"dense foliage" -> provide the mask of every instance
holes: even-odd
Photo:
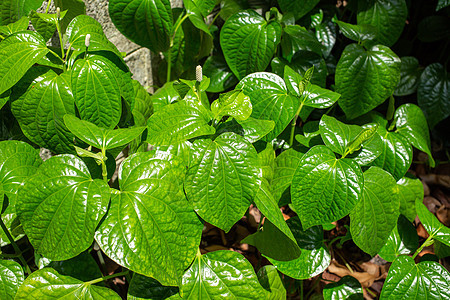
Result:
[[[109,0],[109,14],[115,25],[127,38],[161,56],[155,81],[159,85],[152,96],[132,76],[117,48],[106,37],[99,22],[86,15],[82,0],[55,0],[56,12],[36,13],[43,0],[3,0],[0,6],[0,190],[1,224],[0,299],[9,299],[175,299],[286,299],[286,282],[292,282],[303,296],[303,280],[318,276],[330,266],[332,247],[352,241],[363,253],[392,261],[380,299],[450,299],[450,274],[434,257],[418,259],[423,249],[434,242],[440,246],[439,258],[449,255],[450,231],[423,204],[423,185],[407,172],[413,161],[413,148],[426,153],[430,169],[440,162],[432,157],[430,128],[438,140],[450,111],[448,63],[449,1],[364,0],[336,1],[305,0],[301,1],[183,0],[184,8],[171,8],[169,0]],[[201,251],[202,231],[207,224],[228,233],[255,205],[264,217],[256,231],[239,242],[256,247],[260,254],[258,266],[253,265],[241,254],[231,250]],[[363,288],[353,277],[343,277],[339,282],[327,285],[321,295],[309,295],[331,299],[362,296]],[[126,293],[119,295],[106,284],[114,277],[125,278]],[[430,236],[420,243],[414,226],[420,221]],[[117,273],[108,275],[104,260],[112,260],[123,268]],[[338,221],[347,228],[346,234],[329,239]],[[48,148],[54,155],[43,162],[37,149]]]

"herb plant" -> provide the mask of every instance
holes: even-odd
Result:
[[[132,41],[162,56],[155,81],[159,86],[152,96],[132,76],[120,52],[106,37],[99,22],[81,13],[85,7],[81,0],[55,1],[56,13],[38,13],[40,0],[4,0],[0,6],[0,101],[1,115],[0,170],[1,244],[0,277],[0,299],[163,299],[170,298],[285,299],[288,280],[295,281],[303,298],[303,280],[316,277],[329,267],[336,242],[341,246],[350,240],[369,257],[377,255],[392,263],[379,298],[384,299],[450,299],[450,274],[438,261],[415,258],[434,242],[441,247],[450,247],[450,231],[423,204],[423,185],[409,173],[415,148],[427,154],[429,168],[438,164],[433,157],[429,131],[450,115],[447,61],[433,61],[423,68],[414,56],[399,57],[395,50],[402,51],[397,42],[411,33],[404,23],[414,10],[406,0],[349,1],[344,9],[332,1],[287,1],[183,0],[184,8],[171,8],[169,0],[109,0],[109,13],[117,29]],[[246,215],[250,206],[256,206],[264,217],[256,231],[238,242],[255,246],[261,256],[256,268],[240,253],[228,250],[201,252],[202,230],[210,225],[227,234]],[[326,285],[322,293],[325,299],[362,297],[363,288],[355,278],[346,276],[336,283]],[[419,40],[424,43],[439,41],[446,33],[440,30],[428,35],[420,28],[441,23],[429,19],[425,25],[419,24]],[[430,236],[420,243],[413,223],[417,216]],[[438,1],[434,18],[448,17],[448,1]],[[346,225],[347,233],[332,240],[327,238],[338,222]],[[110,278],[125,278],[126,291],[110,289]],[[123,269],[110,275],[105,268],[105,259],[114,261]],[[53,156],[43,162],[37,148],[49,148]],[[56,47],[46,44],[55,35],[60,44]],[[280,208],[291,213],[287,222]]]

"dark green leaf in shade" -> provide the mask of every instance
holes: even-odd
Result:
[[[206,139],[196,140],[193,144],[193,156],[184,185],[187,197],[193,205],[196,212],[206,221],[228,232],[231,228],[244,214],[257,192],[258,184],[259,163],[256,151],[253,146],[242,137],[232,132],[225,132],[213,140]]]
[[[311,51],[317,53],[318,55],[322,55],[322,53],[326,48],[322,45],[314,34],[303,27],[296,25],[289,25],[283,28],[283,33],[281,42],[282,52],[283,57],[287,60],[291,61],[294,54],[298,51],[302,50]]]
[[[396,132],[406,138],[413,146],[422,151],[428,154],[429,162],[431,167],[435,167],[435,163],[431,153],[431,145],[429,131],[427,122],[425,117],[421,109],[417,106],[411,103],[407,103],[398,107],[395,113],[394,118],[396,122]]]
[[[35,30],[43,37],[46,42],[53,36],[57,29],[56,25],[58,21],[56,14],[37,13],[36,11],[32,11],[30,15],[30,20]],[[60,14],[60,21],[64,18],[67,11],[62,11]]]
[[[161,285],[158,281],[152,278],[141,275],[136,273],[134,274],[129,287],[127,294],[127,300],[140,300],[151,299],[155,300],[172,298],[172,297],[181,299],[181,297],[176,297],[178,294],[178,288],[171,286],[165,286]]]
[[[362,172],[358,164],[353,160],[345,158],[343,159],[336,159],[335,155],[328,147],[319,145],[312,148],[303,156],[295,173],[292,180],[291,193],[291,199],[295,209],[302,221],[302,225],[304,229],[338,220],[350,213],[361,198],[364,181]]]
[[[325,45],[325,50],[323,50],[323,55],[326,59],[330,54],[336,42],[336,27],[334,23],[330,21],[327,21],[315,27],[315,31],[316,37],[322,44],[324,47]]]
[[[38,33],[30,31],[22,32],[15,33],[9,36],[0,43],[0,94],[2,94],[18,82],[31,67],[48,53],[49,51],[43,39]]]
[[[364,186],[361,199],[357,204],[350,214],[350,230],[353,240],[357,246],[365,252],[373,256],[386,244],[389,236],[396,225],[399,214],[399,199],[397,193],[396,182],[392,176],[387,172],[377,167],[372,167],[364,173]]]
[[[253,72],[264,71],[269,64],[281,39],[281,25],[276,21],[267,21],[261,16],[253,10],[245,10],[237,13],[230,17],[225,23],[220,33],[220,41],[225,58],[230,68],[236,76],[240,79]]]
[[[423,199],[424,193],[423,183],[419,179],[412,176],[407,173],[407,175],[397,181],[398,192],[400,200],[400,213],[405,216],[408,220],[412,222],[415,218],[417,214],[415,206],[415,202],[418,198],[419,200]]]
[[[88,282],[84,282],[77,279],[59,274],[57,271],[51,268],[44,268],[34,272],[29,276],[26,279],[20,287],[16,295],[15,299],[19,300],[34,299],[75,299],[98,300],[119,300],[122,298],[111,289],[94,285]]]
[[[323,234],[323,230],[321,226],[315,226],[303,231],[302,226],[298,217],[294,217],[287,220],[287,222],[294,236],[301,251],[300,257],[291,261],[279,261],[269,258],[269,261],[281,272],[286,275],[299,280],[313,277],[323,272],[329,265],[331,260],[331,256],[323,242],[324,238]]]
[[[449,284],[450,286],[450,275],[444,267],[438,263],[429,261],[424,261],[416,264],[411,257],[402,255],[397,258],[390,267],[387,277],[380,295],[380,299],[428,299],[448,299],[450,296]]]
[[[414,253],[418,247],[419,240],[416,229],[412,223],[401,214],[398,219],[397,223],[395,227],[391,233],[385,245],[381,249],[378,254],[384,259],[390,262],[394,261],[398,256],[403,255],[408,255]]]
[[[290,191],[291,182],[295,172],[300,163],[301,159],[304,154],[293,149],[288,149],[280,154],[275,161],[274,175],[271,184],[272,192],[275,200],[280,204],[280,201],[284,195],[285,197],[289,197]]]
[[[211,83],[206,91],[214,93],[222,92],[229,89],[235,85],[238,81],[236,77],[229,68],[225,60],[222,56],[213,55],[208,57],[203,66],[203,74],[211,79]]]
[[[242,91],[238,90],[234,90],[229,92],[220,94],[219,99],[215,100],[211,105],[211,110],[216,120],[220,121],[224,116],[228,116],[232,117],[238,121],[244,121],[249,118],[252,112],[252,105],[249,97],[245,95]]]
[[[21,285],[24,280],[24,275],[22,267],[16,262],[11,260],[0,260],[0,298],[3,300],[14,300],[16,294],[20,285]]]
[[[154,155],[153,151],[130,155],[121,165],[118,175],[120,192],[115,192],[112,196],[110,208],[104,220],[96,232],[95,239],[105,254],[119,264],[137,273],[154,278],[164,285],[176,286],[181,283],[181,277],[184,271],[191,263],[195,256],[201,237],[202,225],[192,208],[180,190],[179,179],[180,172],[184,172],[184,167],[181,160],[175,157]]]
[[[305,0],[300,4],[290,0],[277,0],[278,4],[279,4],[282,11],[285,14],[289,12],[293,13],[296,20],[300,19],[302,17],[312,10],[316,5],[319,1],[320,0]]]
[[[73,136],[64,124],[62,117],[66,114],[75,114],[75,104],[70,85],[70,77],[68,73],[64,73],[59,75],[50,70],[34,79],[31,83],[28,88],[27,92],[23,93],[20,97],[12,102],[11,108],[13,113],[20,125],[23,132],[28,139],[40,146],[51,150],[55,153],[74,153],[73,144]]]
[[[137,127],[118,129],[113,129],[115,130],[101,128],[90,122],[78,119],[78,118],[72,115],[64,115],[64,121],[68,129],[78,138],[86,143],[99,149],[110,149],[125,146],[140,135],[145,129],[145,127]]]
[[[38,9],[42,4],[42,0],[3,0],[0,3],[0,25],[6,25],[10,23],[14,22],[29,14],[33,10]]]
[[[394,92],[394,96],[404,96],[412,94],[416,92],[419,83],[419,79],[423,70],[419,65],[417,58],[410,56],[401,57],[401,63],[400,80]]]
[[[342,21],[336,20],[334,20],[335,23],[339,25],[340,31],[341,31],[343,35],[352,40],[360,43],[367,40],[371,40],[375,39],[376,35],[376,29],[373,25],[363,24],[357,25],[346,23]]]
[[[240,299],[265,299],[269,294],[260,284],[251,264],[239,253],[232,251],[226,251],[222,250],[220,251],[210,252],[204,255],[198,255],[190,267],[183,276],[183,283],[182,290],[184,299],[231,299],[235,300]]]
[[[277,270],[273,265],[267,265],[261,268],[260,268],[257,274],[259,282],[266,290],[270,292],[270,294],[267,299],[270,300],[286,299],[286,290],[284,286],[283,282]]]
[[[137,81],[133,79],[133,84],[135,96],[134,106],[132,112],[136,126],[146,126],[148,118],[152,115],[154,110],[153,105],[152,99],[150,95],[142,85]]]
[[[1,217],[6,227],[9,231],[15,242],[16,241],[22,238],[25,234],[23,230],[22,224],[21,224],[16,212],[16,203],[9,201],[8,207],[6,209],[2,214]],[[10,244],[10,241],[2,229],[0,232],[0,246],[5,246]]]
[[[216,5],[216,3],[219,1],[215,0],[192,0],[193,3],[197,6],[201,13],[203,17],[207,17],[212,11]]]
[[[433,129],[435,125],[450,115],[449,88],[450,90],[450,74],[445,70],[444,66],[438,63],[434,63],[426,67],[421,76],[419,81],[419,85],[417,91],[417,99],[419,107],[422,109],[428,122],[430,129]]]
[[[433,16],[428,16],[422,19],[418,25],[417,32],[417,36],[419,40],[423,42],[428,43],[434,42],[442,40],[446,40],[450,38],[450,27],[447,16],[439,15],[431,15]]]
[[[449,257],[450,255],[450,247],[443,243],[437,240],[435,240],[433,244],[435,253],[436,254],[438,258],[442,258]]]
[[[400,77],[400,59],[388,47],[380,45],[374,46],[367,51],[360,45],[355,44],[350,44],[345,49],[338,63],[336,70],[336,91],[342,95],[338,102],[348,118],[353,119],[366,113],[385,101],[394,91]]]
[[[174,104],[167,105],[157,111],[149,118],[147,123],[148,131],[147,141],[151,144],[156,145],[166,145],[175,144],[193,138],[205,135],[210,135],[215,133],[215,128],[207,124],[212,120],[211,113],[205,109],[202,105],[194,102],[181,101]]]
[[[433,238],[449,246],[450,246],[450,229],[443,224],[429,211],[427,207],[423,204],[422,199],[416,199],[415,205],[416,209],[419,219],[424,227],[429,234]]]
[[[261,120],[250,117],[244,121],[229,120],[229,121],[222,123],[217,127],[216,135],[219,135],[224,132],[233,132],[241,136],[243,136],[246,141],[253,143],[261,139],[269,133],[274,129],[275,125],[274,121],[270,120]]]
[[[173,28],[173,17],[170,4],[170,0],[111,0],[109,3],[109,14],[114,24],[119,31],[132,41],[142,46],[147,48],[156,53],[168,50],[170,45],[170,38]]]
[[[252,117],[257,119],[268,120],[273,120],[275,123],[275,129],[264,138],[265,141],[270,141],[279,135],[288,125],[294,116],[297,108],[300,104],[298,98],[289,94],[282,78],[275,74],[263,72],[251,74],[242,79],[236,88],[242,90],[244,94],[249,96],[252,104]]]
[[[63,20],[60,21],[62,33],[63,31],[64,33],[69,23],[76,17],[80,15],[85,15],[86,13],[86,6],[83,0],[55,0],[55,6],[60,8],[61,11],[66,11],[67,9],[67,12]]]
[[[450,5],[450,0],[438,0],[438,3],[436,7],[436,11],[438,11]]]
[[[15,22],[2,26],[0,26],[0,34],[5,38],[10,35],[14,33],[27,30],[29,22],[29,21],[28,17],[24,16]]]
[[[401,34],[405,25],[408,12],[408,9],[405,0],[373,0],[369,1],[364,1],[358,2],[358,8],[357,21],[358,25],[367,24],[374,26],[376,29],[376,41],[389,47],[393,45],[397,41]]]
[[[55,269],[59,274],[73,277],[74,278],[85,282],[99,278],[103,276],[97,263],[93,257],[88,251],[85,251],[80,254],[68,260],[58,261],[51,261],[45,266]]]
[[[65,260],[76,256],[89,247],[93,241],[95,229],[106,212],[110,198],[108,185],[104,181],[97,179],[92,179],[86,166],[82,160],[72,155],[59,155],[46,160],[39,168],[34,176],[27,180],[25,184],[19,189],[16,210],[25,232],[37,252],[52,260]]]
[[[347,299],[351,300],[355,300],[364,299],[363,294],[363,290],[361,285],[359,281],[354,277],[348,275],[341,278],[339,282],[331,283],[324,286],[323,293],[324,300]]]

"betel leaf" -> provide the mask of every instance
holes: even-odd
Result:
[[[416,265],[412,257],[402,255],[397,258],[390,267],[387,277],[380,295],[380,299],[448,299],[450,296],[449,283],[450,285],[450,275],[446,269],[437,262],[427,261],[422,261]]]
[[[317,108],[327,108],[334,104],[340,98],[340,94],[320,87],[314,84],[309,84],[303,94],[300,101],[306,106]]]
[[[88,144],[99,149],[106,149],[104,150],[115,148],[126,145],[139,136],[145,129],[145,127],[138,127],[119,129],[114,130],[101,128],[90,122],[78,119],[78,118],[72,115],[64,115],[64,122],[69,130],[77,137]]]
[[[94,285],[88,282],[83,282],[77,279],[59,274],[57,271],[51,268],[44,268],[34,272],[29,276],[26,279],[20,287],[16,295],[15,299],[21,300],[30,299],[92,299],[105,300],[109,299],[114,300],[119,300],[122,298],[111,289]]]
[[[380,43],[387,46],[392,46],[399,38],[403,30],[408,12],[405,0],[372,0],[370,1],[364,1],[358,2],[358,8],[357,21],[358,25],[363,24],[368,24],[374,26],[377,32],[376,36],[376,40]]]
[[[365,252],[373,256],[385,245],[389,236],[397,223],[399,212],[399,199],[397,193],[396,181],[389,173],[377,167],[372,167],[364,172],[364,185],[361,199],[357,204],[350,214],[350,230],[352,238],[356,245]]]
[[[269,261],[281,272],[286,275],[299,280],[313,277],[321,273],[330,265],[331,257],[324,242],[323,230],[321,226],[315,226],[305,230],[302,230],[302,225],[298,217],[294,217],[287,220],[287,223],[293,233],[301,252],[300,256],[296,259],[291,261],[279,261],[269,258]]]
[[[229,121],[222,123],[217,127],[216,135],[226,132],[233,132],[241,136],[243,136],[246,141],[253,143],[261,139],[269,133],[274,129],[275,125],[274,121],[270,120],[261,120],[250,117],[244,121],[229,120]]]
[[[22,267],[16,262],[11,260],[5,260],[1,259],[0,262],[0,298],[6,300],[12,300],[14,299],[19,287],[24,280],[24,275]]]
[[[220,251],[210,252],[204,255],[198,255],[190,267],[183,276],[183,287],[182,285],[183,299],[213,299],[217,298],[236,299],[265,299],[269,294],[259,283],[256,275],[251,264],[239,253],[232,251],[226,251],[222,250]]]
[[[3,94],[7,90],[17,83],[32,66],[49,52],[44,40],[38,33],[30,31],[22,32],[15,33],[9,36],[0,43],[0,94]]]
[[[395,227],[392,231],[385,245],[381,249],[378,254],[384,259],[390,262],[394,261],[398,256],[403,255],[408,255],[413,253],[418,247],[419,240],[416,229],[412,223],[401,214],[398,219],[397,223]]]
[[[183,0],[183,3],[186,10],[186,14],[189,18],[193,25],[207,34],[211,36],[208,25],[205,23],[204,18],[203,12],[193,0]],[[201,1],[197,1],[200,2],[201,4]]]
[[[433,129],[435,125],[450,115],[449,93],[450,85],[450,73],[447,72],[442,64],[435,63],[426,67],[421,76],[419,81],[419,85],[417,91],[417,98],[419,107],[422,109],[427,119],[430,129]]]
[[[67,9],[67,12],[63,20],[61,20],[60,24],[62,32],[65,32],[68,25],[75,17],[86,14],[86,6],[83,0],[55,0],[55,6],[60,8],[61,11],[66,11]]]
[[[44,261],[46,260],[50,262],[45,267],[50,267],[56,270],[59,274],[69,276],[82,281],[88,281],[96,279],[102,277],[102,273],[95,260],[91,254],[90,254],[88,249],[75,257],[68,260],[58,261],[50,261],[46,258],[41,259]]]
[[[111,0],[109,3],[109,14],[114,24],[119,31],[132,41],[144,47],[148,48],[155,53],[168,50],[170,45],[170,38],[173,28],[173,16],[169,0]]]
[[[280,204],[283,195],[289,196],[292,179],[304,153],[297,151],[293,149],[288,149],[280,154],[275,161],[274,175],[271,184],[273,195],[275,200]]]
[[[316,38],[325,46],[325,50],[323,50],[323,55],[326,59],[330,54],[336,42],[336,27],[334,23],[330,21],[326,21],[316,26],[315,29]]]
[[[325,285],[323,290],[323,294],[324,300],[347,299],[351,300],[364,299],[363,294],[363,290],[361,285],[359,281],[354,277],[348,275],[341,278],[338,282],[332,283]]]
[[[394,92],[394,95],[399,96],[404,96],[412,94],[416,91],[419,83],[419,79],[423,70],[419,65],[419,61],[415,57],[409,56],[401,57],[401,63],[400,80]]]
[[[28,17],[24,16],[15,22],[2,26],[0,26],[0,34],[4,36],[2,37],[5,38],[10,35],[14,33],[27,30],[29,22]]]
[[[336,68],[336,91],[342,95],[338,102],[348,118],[352,119],[362,115],[382,103],[392,94],[396,87],[400,77],[400,59],[388,47],[380,45],[374,46],[366,51],[361,45],[355,44],[350,44],[345,49],[340,59]]]
[[[229,67],[238,78],[241,79],[248,74],[260,71],[264,71],[269,64],[272,57],[281,38],[281,25],[276,21],[267,21],[261,16],[253,10],[245,10],[237,13],[230,17],[225,23],[220,33],[220,42],[224,55]]]
[[[202,225],[192,208],[180,190],[179,181],[179,173],[184,171],[184,167],[177,157],[157,156],[152,152],[144,152],[129,156],[121,165],[118,175],[120,190],[113,195],[108,213],[96,233],[95,238],[103,252],[116,262],[137,273],[154,278],[164,285],[176,286],[180,284],[182,274],[194,259],[200,240]]]
[[[415,205],[418,217],[424,227],[429,234],[433,238],[440,241],[450,247],[450,229],[440,222],[428,209],[423,203],[422,199],[416,199]]]
[[[243,215],[251,203],[258,189],[258,167],[259,163],[256,151],[253,146],[242,137],[232,132],[225,132],[213,140],[205,139],[196,140],[193,144],[191,165],[188,171],[184,185],[187,197],[198,214],[206,221],[228,232],[231,228]]]
[[[62,117],[66,114],[75,114],[75,107],[74,100],[70,86],[70,77],[68,73],[64,73],[59,75],[50,70],[30,82],[27,93],[22,94],[18,99],[12,102],[11,109],[14,115],[19,123],[24,134],[33,142],[40,146],[51,150],[56,153],[73,153],[73,136],[68,130],[64,124]]]
[[[265,120],[273,120],[275,123],[275,129],[264,138],[265,141],[270,141],[279,135],[287,126],[295,115],[295,111],[300,104],[298,98],[289,94],[282,78],[275,74],[264,72],[250,74],[242,79],[236,88],[242,90],[244,94],[249,96],[251,101],[253,110],[251,115],[253,118]]]
[[[200,104],[192,102],[181,101],[174,104],[167,105],[157,111],[149,118],[147,123],[148,131],[147,141],[151,144],[156,145],[166,145],[175,144],[193,138],[205,135],[210,135],[215,133],[215,128],[207,124],[213,119],[209,112]]]
[[[242,91],[238,90],[234,90],[229,92],[220,94],[219,99],[215,100],[211,105],[211,110],[215,118],[219,121],[225,116],[230,116],[239,121],[244,121],[249,118],[252,112],[252,105],[249,97],[245,95]]]
[[[45,41],[49,40],[57,30],[57,22],[64,18],[67,11],[60,12],[60,16],[59,20],[57,18],[56,14],[37,13],[36,11],[32,11],[30,15],[30,20],[35,30],[43,37]]]
[[[158,299],[172,299],[172,297],[176,298],[181,299],[181,297],[176,297],[178,293],[178,287],[166,286],[161,285],[158,281],[152,278],[141,275],[136,273],[134,274],[129,286],[127,293],[127,299],[130,300]]]
[[[302,17],[314,8],[319,1],[320,0],[306,0],[302,1],[301,5],[300,5],[294,1],[286,0],[278,0],[278,3],[283,13],[287,13],[289,12],[293,13],[296,20],[300,19]]]
[[[257,276],[260,283],[266,290],[270,292],[270,295],[268,296],[268,300],[286,299],[286,290],[284,286],[283,282],[277,270],[274,266],[270,265],[266,265],[258,270]]]
[[[364,182],[363,174],[358,164],[353,160],[345,158],[343,159],[336,159],[335,154],[326,146],[319,145],[310,149],[302,158],[292,180],[291,193],[291,199],[295,209],[302,221],[302,225],[304,229],[338,220],[348,214],[360,200]]]
[[[175,102],[181,99],[182,98],[176,88],[180,86],[180,84],[175,84],[178,82],[171,81],[173,82],[168,82],[166,83],[154,93],[151,97],[153,103],[154,111],[156,112],[162,109],[162,107]]]
[[[39,8],[42,4],[42,0],[3,0],[0,4],[0,25],[5,25],[14,22],[19,19],[23,17],[28,15],[31,11],[31,10],[35,10]]]
[[[213,55],[208,57],[203,66],[203,74],[211,79],[211,83],[206,91],[214,93],[222,92],[229,89],[239,81],[237,79],[229,68],[223,56]]]
[[[17,213],[27,235],[35,250],[46,257],[55,260],[64,260],[74,257],[89,247],[93,241],[95,229],[106,212],[109,201],[109,187],[104,181],[97,179],[92,179],[86,166],[82,160],[72,155],[59,155],[46,160],[39,168],[34,176],[29,179],[18,191]]]
[[[356,25],[337,20],[334,20],[335,23],[339,25],[340,31],[341,31],[343,35],[352,40],[360,43],[367,40],[371,40],[375,39],[376,35],[376,28],[373,26],[368,24],[364,24]]]
[[[147,91],[137,80],[133,80],[134,96],[134,106],[132,110],[132,113],[134,117],[135,124],[138,126],[146,126],[148,118],[152,115],[154,110],[153,105],[152,99],[150,95]]]
[[[281,41],[282,52],[283,56],[286,60],[291,61],[293,56],[297,51],[304,50],[311,51],[317,53],[318,55],[322,55],[322,51],[326,49],[318,40],[314,34],[303,27],[296,25],[288,25],[283,28],[283,33]]]
[[[413,146],[422,151],[428,154],[429,162],[431,167],[435,167],[435,163],[431,153],[431,145],[429,131],[426,119],[421,109],[417,106],[411,103],[407,103],[398,107],[394,115],[397,130],[395,131],[407,139]]]
[[[417,214],[416,215],[415,201],[418,199],[423,199],[424,194],[424,190],[422,182],[417,178],[415,178],[407,173],[407,175],[397,181],[398,192],[400,200],[400,213],[405,216],[408,220],[412,222],[415,218]]]

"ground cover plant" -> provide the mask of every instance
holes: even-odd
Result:
[[[450,229],[423,203],[424,189],[415,165],[431,171],[445,164],[448,143],[443,135],[450,108],[448,90],[449,10],[447,1],[374,0],[368,1],[303,1],[183,0],[184,8],[171,8],[169,0],[109,0],[109,14],[117,29],[132,41],[160,56],[153,94],[132,78],[123,56],[104,34],[100,23],[85,14],[82,0],[55,0],[55,13],[50,13],[51,1],[40,14],[41,0],[4,0],[0,6],[0,192],[1,222],[0,299],[283,299],[287,298],[308,299],[450,299],[450,276],[446,259],[450,254]],[[368,261],[383,260],[388,273],[375,279],[362,279],[358,270]],[[49,149],[53,155],[44,161],[39,155],[39,148]],[[436,152],[431,148],[430,129],[434,140],[444,145]],[[324,276],[330,273],[342,274],[336,281]],[[378,290],[374,280],[382,282]]]

